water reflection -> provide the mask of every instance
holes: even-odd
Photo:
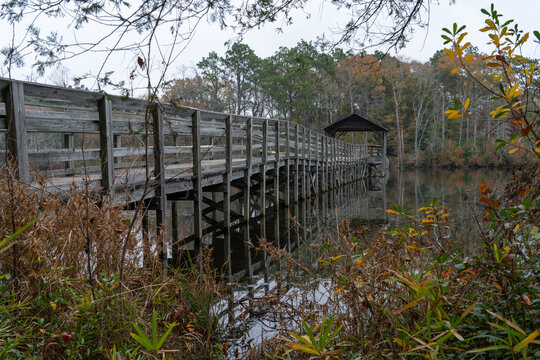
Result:
[[[461,169],[449,170],[445,169],[433,170],[416,169],[416,170],[391,172],[387,185],[387,198],[389,207],[397,205],[403,208],[409,208],[412,215],[419,208],[435,199],[439,205],[448,207],[452,224],[453,238],[462,245],[464,250],[473,249],[478,242],[479,232],[477,218],[483,214],[483,209],[479,206],[478,185],[484,181],[492,190],[499,191],[508,183],[510,173],[495,169]],[[390,217],[389,226],[399,226],[398,220],[394,217]]]
[[[253,213],[248,225],[234,227],[230,234],[209,234],[206,240],[214,245],[215,265],[225,271],[229,278],[237,280],[243,278],[252,279],[257,274],[268,284],[267,268],[269,263],[268,255],[258,250],[260,238],[268,239],[277,249],[285,249],[302,257],[309,263],[317,260],[313,250],[312,244],[335,236],[344,219],[348,221],[351,228],[355,229],[362,226],[372,233],[377,232],[382,226],[393,227],[401,226],[400,219],[387,213],[386,209],[396,206],[409,209],[410,214],[414,214],[418,208],[435,199],[439,205],[447,206],[451,215],[450,220],[460,225],[453,227],[455,239],[463,243],[465,247],[473,247],[478,238],[478,227],[475,218],[483,211],[478,206],[477,186],[481,182],[487,182],[492,189],[502,188],[508,179],[508,173],[486,169],[477,171],[455,170],[424,171],[420,170],[392,172],[388,178],[374,178],[355,182],[285,207],[266,209],[264,216],[259,212]]]
[[[267,267],[269,260],[266,253],[257,250],[261,238],[267,239],[278,249],[285,249],[290,252],[303,248],[309,249],[312,244],[321,238],[333,237],[342,219],[347,219],[355,227],[359,225],[371,227],[378,227],[387,222],[386,205],[386,187],[384,178],[375,178],[362,181],[354,182],[328,192],[320,194],[294,204],[289,207],[271,208],[267,209],[264,216],[258,213],[250,219],[249,225],[234,228],[230,234],[224,234],[220,236],[210,235],[214,249],[214,259],[216,267],[225,269],[226,273],[236,279],[243,278],[252,279],[255,273],[260,272],[264,282],[268,283]],[[311,251],[306,251],[307,261],[312,262],[317,260]]]
[[[478,206],[478,183],[485,182],[493,189],[502,188],[508,180],[508,174],[496,170],[470,171],[428,171],[414,170],[391,173],[388,179],[378,178],[352,183],[287,207],[267,209],[265,217],[260,216],[251,220],[249,226],[238,227],[230,235],[230,253],[216,251],[216,265],[227,268],[232,279],[236,281],[243,277],[245,286],[236,289],[227,306],[238,316],[228,317],[228,328],[238,329],[239,337],[234,341],[239,353],[258,343],[262,337],[271,337],[279,322],[276,318],[284,314],[272,312],[264,300],[268,292],[286,294],[294,302],[297,296],[316,296],[317,287],[313,289],[313,295],[306,294],[304,285],[318,282],[312,280],[318,276],[316,270],[321,250],[319,244],[335,238],[345,218],[352,229],[362,226],[374,235],[383,227],[391,228],[401,226],[399,218],[386,212],[392,205],[410,209],[410,213],[416,213],[416,209],[436,198],[439,204],[447,206],[451,215],[450,220],[455,223],[453,237],[464,251],[472,250],[478,242],[477,224],[474,217],[483,211]],[[296,264],[285,260],[269,263],[269,255],[257,249],[262,234],[278,248],[291,252]]]

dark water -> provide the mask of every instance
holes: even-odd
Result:
[[[303,268],[317,269],[321,248],[315,245],[334,239],[345,221],[352,230],[363,226],[369,233],[374,233],[383,228],[393,228],[403,226],[405,222],[385,210],[396,206],[410,209],[409,214],[415,214],[417,209],[433,201],[448,208],[454,239],[464,251],[473,251],[479,243],[478,225],[476,219],[483,211],[478,205],[478,185],[483,181],[492,189],[501,189],[509,179],[509,173],[486,169],[473,171],[467,170],[432,170],[391,171],[388,177],[352,183],[293,205],[289,208],[282,207],[278,212],[270,211],[265,218],[252,219],[249,227],[241,227],[234,231],[231,240],[231,253],[227,252],[222,239],[214,239],[215,249],[215,263],[231,275],[233,280],[239,281],[241,286],[234,291],[232,302],[224,306],[227,312],[232,308],[238,317],[224,320],[228,330],[237,329],[234,339],[229,338],[239,354],[243,354],[248,348],[260,343],[263,339],[277,335],[276,322],[271,319],[277,315],[263,309],[257,310],[257,300],[264,299],[266,295],[284,287],[290,291],[302,288],[302,284],[310,283],[316,271],[303,271],[298,267],[291,268],[290,262],[282,259],[270,261],[271,256],[258,248],[261,237],[269,240],[277,249],[286,249]],[[241,312],[250,303],[248,314]]]
[[[419,170],[391,171],[388,177],[355,182],[290,206],[290,208],[282,207],[276,212],[274,208],[268,211],[264,220],[260,217],[251,220],[249,227],[245,226],[236,229],[231,236],[231,252],[225,247],[223,239],[212,239],[215,246],[215,264],[229,273],[252,279],[254,283],[263,278],[267,283],[270,260],[262,251],[257,250],[260,238],[264,238],[273,243],[276,248],[294,251],[295,255],[308,263],[317,261],[317,255],[312,244],[335,237],[345,219],[353,230],[363,225],[370,232],[374,232],[384,227],[392,228],[401,226],[403,220],[385,211],[394,207],[409,208],[409,213],[414,215],[417,209],[433,201],[448,208],[451,222],[457,225],[452,227],[453,237],[464,249],[473,248],[478,244],[478,225],[476,220],[482,211],[478,204],[478,185],[483,182],[493,189],[502,188],[509,178],[509,174],[498,170]]]

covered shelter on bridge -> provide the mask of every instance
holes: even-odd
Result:
[[[356,113],[352,113],[346,117],[327,126],[324,129],[326,135],[335,138],[339,138],[342,134],[352,132],[374,132],[382,135],[382,145],[378,145],[382,150],[380,155],[384,160],[386,157],[387,133],[389,130],[373,121],[366,118]],[[367,155],[373,155],[370,150]]]

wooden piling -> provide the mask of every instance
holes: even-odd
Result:
[[[293,188],[294,194],[294,202],[298,202],[299,198],[299,164],[300,160],[299,155],[299,125],[295,123],[295,167],[294,176],[293,181],[294,179],[294,190]]]
[[[196,250],[201,245],[203,236],[203,225],[202,214],[203,200],[202,177],[202,169],[200,149],[201,144],[200,125],[200,121],[201,115],[200,110],[196,110],[192,116],[192,146],[193,168],[193,173],[192,177],[194,198],[193,202],[194,214],[194,242]]]
[[[286,126],[286,140],[285,144],[286,154],[285,179],[286,184],[285,191],[285,204],[288,208],[290,205],[290,168],[291,164],[290,159],[290,124],[289,122],[285,122]]]
[[[23,83],[19,81],[9,81],[8,85],[3,95],[6,109],[7,134],[6,139],[6,148],[9,160],[14,168],[19,180],[24,183],[30,182],[30,171],[28,153],[26,116],[24,102],[25,102],[24,87]]]
[[[274,205],[277,211],[279,210],[280,192],[280,152],[280,122],[279,120],[275,122],[275,140],[274,138],[275,146],[275,156],[274,177]]]
[[[101,166],[101,184],[105,193],[111,191],[112,191],[114,176],[114,161],[112,115],[112,105],[110,100],[105,95],[98,101],[99,115],[99,126],[100,144]]]
[[[153,126],[153,136],[154,144],[153,148],[154,160],[154,178],[157,183],[154,188],[154,193],[158,201],[158,205],[156,211],[156,219],[157,233],[162,235],[163,240],[162,245],[162,249],[160,253],[160,259],[165,262],[167,258],[168,235],[167,226],[167,203],[166,180],[164,154],[163,114],[161,110],[157,104],[152,110]],[[114,162],[111,150],[109,162],[110,161],[111,168],[113,168]],[[112,151],[112,135],[110,139]]]

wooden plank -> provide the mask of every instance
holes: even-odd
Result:
[[[111,191],[113,187],[114,175],[113,133],[112,130],[112,111],[111,102],[105,95],[98,101],[99,115],[100,147],[101,161],[101,185],[104,191],[107,192]]]
[[[322,154],[321,152],[322,160],[322,172],[321,176],[322,184],[322,188],[323,192],[326,192],[328,188],[327,187],[327,179],[328,157],[328,137],[323,135],[322,140]]]
[[[319,143],[319,133],[315,133],[315,192],[318,193],[319,191],[319,154],[320,150],[322,147],[322,142]]]
[[[156,224],[158,234],[162,236],[162,248],[159,255],[162,262],[165,264],[167,257],[168,236],[167,225],[167,202],[164,147],[163,120],[161,108],[156,103],[152,110],[152,126],[154,146],[153,145],[154,165],[154,177],[157,183],[154,187],[154,192],[159,204],[156,209]]]
[[[179,263],[179,254],[180,246],[181,238],[180,240],[179,221],[180,205],[180,201],[176,200],[172,200],[171,218],[172,232],[171,247],[172,245],[172,260],[174,265],[177,266]]]
[[[231,215],[231,192],[232,170],[232,163],[233,159],[232,148],[233,139],[232,132],[232,124],[233,120],[230,114],[225,120],[225,134],[226,138],[225,153],[225,170],[226,172],[224,177],[225,189],[223,194],[224,198],[224,225],[226,237],[225,239],[226,243],[226,248],[230,249],[230,237]]]
[[[260,207],[261,207],[260,211],[262,216],[264,217],[266,213],[266,178],[268,147],[268,120],[265,120],[263,124],[263,128],[262,151],[262,163],[260,169],[261,174],[260,188],[260,192],[259,196],[260,200]]]
[[[142,231],[143,254],[143,266],[146,268],[150,268],[152,263],[150,256],[150,243],[149,238],[150,240],[149,228],[148,209],[144,209],[141,223]]]
[[[74,138],[73,134],[64,134],[64,148],[68,150],[69,151],[73,151],[74,149]],[[66,161],[65,163],[66,173],[70,173],[74,171],[74,161]]]
[[[276,163],[275,161],[274,182],[274,205],[277,211],[279,211],[280,189],[279,191],[280,175],[280,136],[281,138],[280,129],[280,121],[276,121],[275,124],[274,138],[275,146],[275,157]],[[275,234],[278,236],[278,246],[279,244],[279,234]]]
[[[306,179],[307,175],[306,170],[306,154],[307,150],[306,137],[306,128],[302,126],[302,189],[301,196],[304,200],[307,196],[307,183]]]
[[[199,247],[202,241],[203,234],[202,229],[203,224],[202,223],[203,192],[202,187],[202,170],[200,152],[201,137],[199,123],[201,114],[200,111],[195,111],[192,117],[192,121],[193,161],[193,180],[194,202],[194,232],[195,246]]]
[[[113,137],[113,150],[114,154],[116,154],[116,150],[117,148],[121,148],[121,136],[117,134],[114,134]],[[121,157],[117,156],[115,156],[114,159],[114,164],[116,168],[121,166]]]
[[[299,198],[299,160],[300,162],[299,155],[299,125],[295,123],[295,157],[294,186],[294,203],[298,202]]]
[[[285,204],[288,208],[290,205],[290,163],[291,165],[290,156],[290,123],[289,121],[285,121],[286,127],[286,139],[285,143],[286,149],[286,156],[285,179],[286,183],[285,192]]]
[[[251,208],[250,205],[251,187],[251,183],[253,155],[253,118],[248,118],[246,126],[246,136],[247,140],[246,149],[246,164],[245,177],[244,200],[244,221],[249,224]]]
[[[383,131],[383,139],[382,152],[382,156],[383,172],[386,173],[387,165],[387,136],[386,132]]]
[[[28,155],[27,134],[27,129],[24,102],[25,102],[25,90],[22,82],[18,81],[10,81],[4,93],[7,121],[6,149],[8,153],[8,158],[14,166],[18,177],[22,183],[28,183],[30,180],[30,176]]]
[[[98,101],[102,95],[100,93],[81,90],[62,87],[42,84],[32,83],[27,82],[25,85],[27,95],[38,98],[63,100],[78,104],[86,104],[90,106],[95,106],[96,101]]]
[[[75,161],[90,160],[101,159],[101,149],[88,149],[82,150],[80,149],[66,148],[74,145],[70,144],[69,139],[67,144],[65,143],[66,149],[60,149],[46,150],[34,151],[30,150],[28,153],[29,161],[32,162],[68,162],[72,164],[74,160]]]

